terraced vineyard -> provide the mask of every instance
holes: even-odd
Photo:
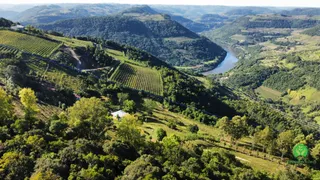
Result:
[[[111,80],[124,85],[125,86],[136,89],[141,90],[142,90],[158,95],[163,95],[163,86],[160,74],[155,70],[152,69],[139,66],[123,63],[118,68],[113,74],[111,77]]]
[[[20,51],[19,50],[12,48],[7,47],[5,46],[1,46],[0,44],[0,54],[9,53],[11,53],[15,55],[16,54]]]
[[[16,32],[14,32],[6,30],[1,30],[0,33],[0,45],[12,46],[13,47],[21,50],[26,52],[36,54],[41,56],[46,57],[50,56],[52,52],[56,50],[59,47],[60,43],[52,41],[29,35]]]

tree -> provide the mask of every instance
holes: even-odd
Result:
[[[76,176],[77,178],[94,180],[102,180],[106,179],[106,176],[105,178],[101,172],[98,172],[102,170],[97,168],[99,167],[95,166],[94,167],[90,167],[87,169],[82,168],[80,172]],[[68,179],[73,179],[69,177]]]
[[[54,120],[50,122],[49,131],[53,133],[54,134],[61,136],[64,134],[64,130],[68,127],[68,124],[67,123],[60,120]]]
[[[299,143],[306,144],[307,143],[305,139],[305,135],[303,134],[298,134],[295,138],[294,137],[293,144],[298,144]]]
[[[43,171],[45,172],[39,171],[38,171],[32,174],[32,177],[31,175],[30,180],[63,180],[61,179],[63,178],[58,175],[53,173],[52,170],[48,170],[50,171]]]
[[[142,155],[141,157],[137,159],[125,168],[124,170],[122,179],[124,180],[141,179],[161,179],[161,168],[157,167],[156,164],[160,164],[155,160],[155,158],[150,155]]]
[[[234,116],[230,122],[227,118],[223,118],[218,121],[216,125],[217,126],[221,129],[222,129],[224,133],[230,136],[231,138],[232,143],[233,143],[249,133],[248,132],[247,128],[248,126],[247,124],[247,120],[246,116],[241,117],[239,116],[235,116],[235,118]]]
[[[311,156],[316,160],[319,162],[320,160],[320,143],[316,144],[316,145],[311,151]]]
[[[152,115],[152,112],[157,106],[156,102],[150,99],[144,99],[143,106],[145,110],[148,114],[148,115]]]
[[[0,126],[2,126],[7,125],[8,121],[12,118],[13,112],[13,107],[11,103],[11,97],[7,95],[5,91],[1,88],[0,89],[0,110],[1,108],[0,115]]]
[[[291,130],[287,130],[289,131],[285,131],[281,133],[280,133],[276,141],[277,143],[277,145],[281,153],[281,159],[283,159],[283,156],[292,148],[294,137],[293,131]]]
[[[231,136],[232,141],[237,141],[243,137],[249,134],[248,133],[247,126],[248,128],[247,120],[246,116],[241,117],[239,116],[234,116],[231,121],[231,127],[227,129],[229,130],[228,134],[232,135]]]
[[[69,118],[68,124],[77,132],[78,136],[82,137],[86,137],[90,139],[98,138],[102,136],[106,130],[107,127],[111,125],[112,121],[112,118],[108,116],[108,111],[101,100],[95,97],[91,97],[93,98],[82,98],[78,101],[71,107],[70,106],[67,110]]]
[[[127,93],[117,93],[117,96],[119,104],[122,105],[124,101],[128,99],[129,98],[129,94]]]
[[[29,136],[26,141],[26,144],[30,146],[32,150],[32,154],[36,154],[36,155],[40,154],[41,150],[46,146],[46,142],[43,137],[42,137],[38,135],[32,135],[34,136]]]
[[[196,125],[189,125],[188,128],[191,133],[197,133],[199,131],[199,127]]]
[[[30,119],[34,118],[34,117],[39,110],[37,103],[37,99],[33,90],[29,88],[24,88],[20,90],[19,93],[20,100],[24,107],[25,113],[25,119],[29,120]]]
[[[139,146],[143,145],[144,141],[144,137],[142,136],[141,136],[139,128],[142,124],[138,119],[131,115],[127,115],[121,119],[121,121],[118,126],[118,130],[116,134],[117,136],[121,141],[126,142],[132,145],[133,147],[138,148],[139,148]]]
[[[229,121],[228,117],[225,116],[225,117],[220,118],[217,122],[215,126],[217,128],[221,129],[221,130],[219,134],[220,138],[220,140],[224,141],[225,140],[225,136],[226,134],[225,129],[228,127]]]
[[[136,107],[135,108],[136,104],[133,100],[126,100],[123,102],[124,108],[123,106],[123,110],[127,112],[132,113],[135,111]]]
[[[10,88],[6,90],[12,93],[16,93],[15,89],[16,87],[16,85],[18,85],[22,86],[24,83],[24,79],[22,75],[21,71],[19,67],[15,65],[8,65],[5,70],[4,73],[6,80],[6,86],[7,86]]]
[[[269,127],[268,126],[263,129],[263,130],[256,133],[255,132],[255,136],[257,136],[258,140],[263,147],[263,151],[264,153],[267,146],[268,146],[273,139],[273,134]]]
[[[159,130],[158,128],[156,132],[158,141],[162,141],[163,138],[167,136],[167,135],[166,131],[161,128],[159,128]]]
[[[162,142],[163,146],[163,150],[162,152],[164,156],[166,159],[174,164],[176,164],[183,161],[182,150],[180,144],[181,141],[179,137],[175,135],[173,135],[169,137],[168,136],[163,139]]]
[[[15,152],[5,152],[0,160],[0,176],[4,179],[9,179],[22,180],[30,176],[31,173],[33,169],[32,168],[32,164],[33,164],[30,158],[21,153]]]

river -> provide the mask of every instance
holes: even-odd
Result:
[[[229,51],[227,51],[227,54],[225,58],[215,69],[202,73],[204,75],[217,74],[226,72],[230,70],[235,67],[236,63],[238,62],[238,58]]]

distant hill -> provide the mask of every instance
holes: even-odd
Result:
[[[220,47],[206,38],[200,36],[184,27],[176,21],[171,20],[170,16],[161,14],[156,14],[147,7],[142,5],[141,9],[137,9],[137,7],[125,11],[116,16],[82,18],[78,19],[60,21],[55,23],[44,25],[40,25],[39,27],[45,30],[52,30],[64,33],[65,35],[72,36],[93,36],[113,40],[117,42],[134,46],[149,52],[172,65],[197,65],[206,61],[217,59],[223,59],[225,55],[225,51]]]
[[[288,15],[306,15],[311,16],[320,15],[320,8],[298,8],[288,11],[289,10],[283,11],[282,10],[281,14]]]
[[[12,19],[19,13],[14,11],[4,10],[0,9],[0,17],[2,17],[8,19]]]
[[[242,7],[244,8],[239,8],[233,9],[229,11],[228,11],[224,14],[229,15],[235,15],[240,16],[251,15],[264,14],[271,13],[275,12],[273,11],[272,10],[268,8],[258,7]]]
[[[4,18],[0,18],[0,27],[11,27],[14,23],[11,21]]]
[[[51,23],[60,20],[71,19],[76,18],[96,16],[103,16],[119,12],[129,7],[129,5],[109,4],[81,4],[77,5],[68,6],[52,5],[48,5],[36,6],[26,10],[20,13],[15,16],[14,20],[18,21],[24,24],[34,24]]]
[[[142,5],[144,6],[138,6],[127,9],[121,12],[124,14],[129,13],[147,14],[157,14],[159,13],[148,6],[146,5]]]
[[[218,28],[224,25],[224,24],[229,18],[225,16],[223,16],[216,14],[204,14],[199,18],[195,20],[191,20],[186,18],[182,16],[174,15],[170,15],[172,19],[178,22],[187,28],[194,32],[199,33],[210,30],[214,28]]]
[[[211,27],[205,24],[193,21],[189,19],[182,17],[184,16],[171,15],[172,20],[174,20],[181,24],[185,27],[194,32],[202,32],[208,30],[212,29],[211,28]]]

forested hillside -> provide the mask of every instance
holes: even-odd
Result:
[[[319,8],[296,8],[296,9],[284,11],[281,12],[281,14],[289,15],[291,16],[298,15],[302,15],[315,16],[320,15],[320,13]]]
[[[268,8],[258,7],[246,7],[242,8],[237,8],[230,10],[224,13],[229,16],[235,16],[233,15],[240,16],[252,15],[261,14],[266,14],[275,12],[273,11],[272,10]]]
[[[211,26],[223,26],[204,34],[209,38],[228,48],[236,54],[239,60],[235,68],[228,72],[207,77],[199,74],[182,72],[175,65],[197,67],[208,65],[214,68],[225,56],[226,52],[212,41],[193,32],[172,19],[169,15],[159,13],[148,6],[140,6],[123,10],[118,15],[82,18],[81,14],[91,14],[92,7],[97,8],[97,13],[106,11],[106,4],[87,6],[88,12],[82,12],[85,5],[79,5],[79,9],[70,13],[79,12],[79,18],[58,21],[53,23],[38,25],[41,29],[31,26],[15,31],[9,27],[14,23],[5,19],[0,19],[0,179],[35,180],[79,180],[121,179],[125,180],[146,179],[175,179],[278,180],[311,180],[320,178],[320,84],[318,80],[320,73],[320,37],[316,34],[320,19],[316,16],[258,15],[241,16],[247,13],[252,14],[269,13],[270,8],[240,8],[220,7],[219,12],[224,13],[233,9],[234,15],[226,16],[213,13],[202,16],[210,7],[187,6],[175,11],[190,9],[189,13],[204,8],[199,19],[190,21],[182,17],[174,17],[188,24],[194,22]],[[63,14],[75,5],[54,5],[44,9],[44,21],[54,21],[56,10]],[[294,149],[302,146],[307,151],[297,153]]]
[[[69,5],[69,6],[61,4],[62,5],[46,5],[36,6],[19,13],[12,17],[13,20],[18,21],[24,24],[31,24],[35,25],[36,24],[49,23],[54,22],[60,20],[78,18],[83,17],[100,16],[104,16],[110,14],[117,13],[131,6],[130,5],[110,4],[79,4]]]
[[[52,30],[61,32],[68,36],[90,36],[113,40],[117,42],[132,45],[151,53],[169,64],[177,66],[193,66],[198,65],[207,61],[221,61],[225,56],[226,52],[219,46],[204,37],[201,37],[181,25],[175,21],[171,20],[169,16],[160,14],[153,14],[143,9],[134,8],[126,11],[117,16],[97,17],[60,21],[52,24],[44,25],[40,25],[39,27],[45,30]]]

